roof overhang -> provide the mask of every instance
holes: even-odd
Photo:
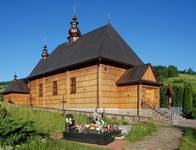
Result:
[[[58,73],[61,73],[66,71],[70,71],[82,68],[88,67],[93,65],[102,64],[110,65],[115,66],[121,68],[125,68],[127,69],[133,66],[133,65],[128,64],[120,62],[106,58],[102,57],[96,57],[98,58],[94,58],[89,60],[74,64],[66,66],[66,67],[59,68],[55,70],[50,71],[36,75],[30,76],[29,75],[26,79],[31,81],[32,80],[40,78],[45,77],[52,75],[54,75]]]
[[[3,92],[0,94],[6,95],[11,94],[15,94],[13,93],[18,94],[29,94],[29,92],[24,92],[14,91],[10,91],[6,92],[7,91]]]
[[[139,81],[134,81],[120,82],[121,81],[117,82],[116,81],[116,85],[120,86],[135,85],[140,85],[138,84],[146,85],[155,86],[159,87],[163,85],[162,84],[158,82],[151,81],[147,80],[137,80]]]

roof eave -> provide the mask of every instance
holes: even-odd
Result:
[[[24,94],[29,94],[29,92],[25,92],[15,91],[6,91],[1,93],[4,95],[11,94],[11,93]]]
[[[157,86],[159,86],[157,87],[162,86],[162,84],[158,82],[151,81],[147,80],[137,80],[139,81],[134,81],[120,82],[116,82],[116,85],[119,86],[135,85],[141,84],[146,85]]]
[[[91,59],[78,63],[66,66],[67,67],[62,67],[54,70],[43,73],[37,75],[29,76],[25,79],[29,80],[33,80],[37,78],[40,78],[44,76],[48,76],[52,74],[54,74],[68,70],[72,70],[76,68],[79,68],[86,65],[84,64],[87,64],[87,66],[98,64],[102,64],[100,63],[114,65],[119,66],[123,68],[128,68],[133,66],[133,65],[125,63],[120,62],[110,59],[103,57],[97,57],[92,59]]]

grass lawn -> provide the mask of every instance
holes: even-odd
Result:
[[[38,131],[43,131],[43,132],[51,134],[51,133],[56,132],[63,131],[64,129],[64,118],[61,114],[60,112],[51,112],[46,110],[33,108],[28,106],[24,106],[11,104],[7,104],[3,103],[2,105],[5,106],[9,113],[13,116],[17,118],[21,118],[33,121],[36,129]],[[20,149],[27,149],[32,150],[36,149],[47,150],[49,149],[54,150],[64,149],[69,150],[89,150],[93,149],[98,150],[103,149],[105,148],[97,148],[88,146],[73,142],[64,140],[60,141],[49,138],[44,141],[46,142],[42,142],[38,137],[31,140],[26,144],[21,147],[17,148]],[[85,123],[86,123],[88,119],[86,115],[81,115],[73,114],[76,122]],[[108,123],[114,122],[113,123],[123,124],[127,124],[127,122],[125,121],[108,118],[105,119],[109,122]]]
[[[130,142],[134,142],[140,140],[141,140],[145,137],[152,134],[152,133],[156,131],[156,125],[155,127],[154,123],[150,122],[145,122],[147,123],[136,123],[132,125],[131,130],[125,137],[126,140]]]
[[[188,128],[187,128],[181,140],[180,146],[180,150],[196,150],[196,129]]]
[[[51,112],[43,110],[35,109],[32,108],[27,106],[22,106],[10,104],[4,104],[9,112],[15,117],[23,118],[29,120],[33,121],[35,125],[36,129],[36,130],[41,131],[48,133],[56,132],[65,130],[64,129],[64,117],[59,114],[61,113],[55,112]]]
[[[15,117],[22,118],[33,121],[37,131],[43,131],[46,133],[51,133],[61,131],[65,130],[64,129],[64,117],[59,114],[61,113],[57,112],[51,112],[43,110],[36,109],[29,107],[10,104],[3,104],[11,115]],[[61,150],[59,149],[66,150],[106,150],[103,148],[92,147],[77,143],[69,141],[63,140],[62,141],[49,138],[43,141],[38,137],[36,137],[32,139],[27,143],[17,148],[17,149],[32,150]],[[82,123],[87,120],[87,116],[83,115],[78,115],[74,115],[76,122],[80,122]]]
[[[28,143],[17,148],[15,149],[18,150],[109,150],[109,149],[94,147],[92,147],[84,145],[74,142],[63,140],[55,140],[50,138],[45,140],[40,140],[40,138],[35,137],[34,139],[28,142]]]
[[[4,104],[4,105],[7,109],[13,116],[22,118],[30,120],[34,122],[37,130],[40,131],[40,130],[45,132],[48,133],[56,132],[65,130],[64,129],[64,125],[65,121],[63,116],[62,116],[60,112],[51,112],[46,110],[34,108],[26,106],[17,105],[9,104]],[[122,119],[119,119],[105,118],[105,121],[109,124],[114,124],[123,125],[128,124],[128,122]],[[88,117],[85,115],[83,115],[73,114],[76,122],[79,122],[83,124],[87,123]]]
[[[11,104],[3,104],[12,116],[22,118],[33,121],[37,131],[44,131],[45,133],[49,133],[49,134],[54,132],[63,131],[64,129],[64,117],[59,113],[61,112],[50,112],[45,110],[32,108],[33,107],[15,105]],[[32,150],[36,149],[43,150],[57,150],[61,149],[72,150],[92,150],[90,149],[97,150],[103,149],[105,148],[92,147],[74,142],[63,140],[56,140],[49,138],[48,138],[43,141],[39,137],[35,137],[32,139],[27,143],[22,146],[21,145],[18,149]],[[125,139],[131,142],[135,142],[135,141],[143,139],[144,137],[153,133],[156,129],[155,125],[152,123],[136,123],[132,125],[132,128],[128,135],[127,135]],[[125,120],[121,119],[120,120],[108,118],[104,119],[107,123],[116,124],[129,124]],[[82,123],[86,123],[88,119],[86,115],[80,115],[74,114],[75,121],[78,122]]]

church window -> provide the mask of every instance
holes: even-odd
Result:
[[[53,95],[57,95],[58,94],[57,81],[53,81]]]
[[[39,97],[42,97],[43,95],[43,84],[39,84]]]
[[[70,92],[71,94],[75,94],[76,92],[76,77],[72,77],[74,78],[70,78]]]

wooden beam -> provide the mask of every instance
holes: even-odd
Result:
[[[99,74],[100,64],[97,64],[96,79],[97,77],[97,102],[96,111],[98,107],[99,109]]]

